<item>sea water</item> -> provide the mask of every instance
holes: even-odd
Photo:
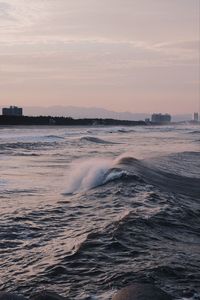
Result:
[[[126,127],[78,127],[34,126],[26,127],[20,126],[0,127],[0,289],[29,295],[34,292],[46,289],[53,290],[72,299],[109,299],[115,290],[135,282],[150,282],[161,288],[177,299],[198,299],[200,292],[200,126],[185,125]]]

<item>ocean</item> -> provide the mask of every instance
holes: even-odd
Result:
[[[0,290],[10,291],[27,296],[37,291],[48,289],[56,292],[71,299],[110,299],[115,291],[134,282],[153,283],[177,299],[200,299],[200,126],[187,125],[116,127],[97,127],[15,126],[0,127]]]

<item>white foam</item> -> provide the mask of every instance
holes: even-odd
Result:
[[[105,178],[103,183],[107,183],[107,182],[115,180],[121,178],[123,176],[128,175],[128,173],[124,170],[112,170],[112,171],[108,173],[108,174]]]

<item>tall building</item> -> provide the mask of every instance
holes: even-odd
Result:
[[[151,117],[151,121],[152,123],[163,124],[167,124],[171,122],[171,115],[167,114],[163,114],[159,113],[160,114],[153,114]]]
[[[22,116],[23,114],[23,109],[15,106],[11,106],[8,108],[3,108],[2,111],[2,115],[9,116]]]
[[[196,122],[200,121],[199,120],[198,112],[195,112],[194,115],[194,121]]]

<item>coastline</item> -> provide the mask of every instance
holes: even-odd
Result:
[[[121,126],[119,125],[126,126],[143,126],[147,125],[144,121],[140,121],[118,120],[114,119],[92,118],[88,118],[74,119],[70,117],[63,117],[41,116],[7,116],[1,115],[0,118],[0,125],[43,125],[48,126],[46,125],[52,126],[50,125],[61,126],[96,126],[100,125],[107,126]]]

